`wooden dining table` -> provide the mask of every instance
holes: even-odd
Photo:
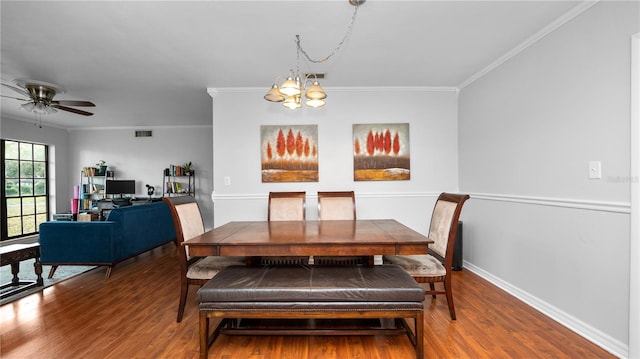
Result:
[[[432,240],[393,219],[314,221],[232,221],[186,241],[182,244],[188,247],[189,255],[194,256],[359,256],[425,254]]]

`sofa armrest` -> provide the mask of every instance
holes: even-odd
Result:
[[[123,235],[120,223],[110,221],[100,222],[77,222],[53,221],[40,224],[39,231],[39,237],[41,256],[41,262],[47,264],[101,264],[112,263],[118,256],[117,250],[113,244]]]

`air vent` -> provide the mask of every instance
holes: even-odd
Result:
[[[310,79],[325,79],[326,75],[326,73],[304,73],[304,76]]]
[[[152,131],[150,130],[136,130],[135,133],[135,137],[152,137]]]

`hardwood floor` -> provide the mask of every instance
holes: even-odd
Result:
[[[179,295],[178,260],[173,244],[169,244],[117,265],[110,279],[104,280],[105,268],[99,268],[49,287],[42,292],[0,307],[0,358],[197,358],[199,354],[198,341],[198,307],[195,286],[191,286],[183,321],[175,322]],[[615,358],[608,353],[470,272],[454,272],[453,284],[457,321],[450,321],[445,297],[425,301],[425,358]],[[356,358],[395,359],[414,358],[413,348],[406,336],[287,337],[277,336],[223,336],[215,342],[209,353],[209,358],[232,359],[261,359],[278,358],[307,359]]]

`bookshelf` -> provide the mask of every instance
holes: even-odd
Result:
[[[187,171],[181,166],[172,165],[168,168],[165,168],[163,174],[163,197],[179,196],[186,195],[195,196],[195,171],[191,169]]]
[[[97,202],[105,198],[105,187],[107,179],[114,179],[114,171],[107,170],[101,173],[97,168],[91,167],[84,167],[81,171],[80,177],[79,196],[78,206],[79,212],[84,212],[91,211],[97,207]]]

